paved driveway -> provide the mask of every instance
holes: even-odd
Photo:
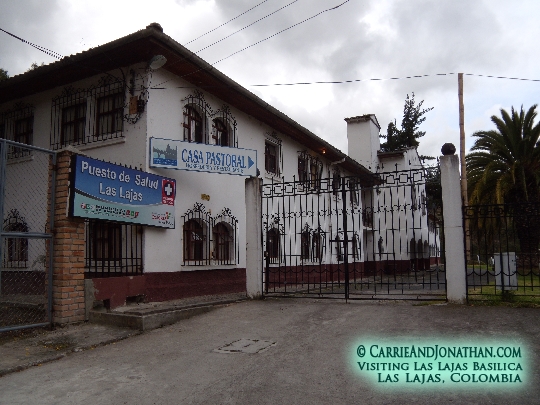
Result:
[[[269,299],[264,301],[248,301],[219,308],[212,312],[106,346],[74,354],[63,359],[0,378],[0,404],[290,404],[538,404],[540,396],[539,354],[540,350],[540,310],[497,307],[465,307],[445,305],[414,305],[410,303],[393,303],[325,301],[302,299]],[[455,384],[451,387],[414,383],[409,387],[377,382],[357,373],[355,366],[357,346],[370,340],[384,345],[383,337],[392,337],[402,341],[416,337],[425,344],[440,343],[445,339],[464,339],[470,341],[515,342],[524,347],[524,354],[529,354],[528,368],[520,373],[524,383],[501,384],[502,389],[478,385]]]

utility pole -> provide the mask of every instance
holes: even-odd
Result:
[[[464,206],[468,206],[467,185],[467,178],[466,169],[465,154],[466,150],[465,145],[464,115],[463,90],[463,73],[458,73],[458,87],[459,109],[459,116],[460,138],[460,151],[461,173],[461,190],[462,198]]]
[[[464,208],[468,207],[467,177],[465,155],[466,151],[465,142],[464,117],[463,87],[463,73],[458,73],[458,88],[459,110],[460,143],[461,182],[461,194]],[[465,223],[465,236],[466,260],[470,254],[470,236],[468,232],[469,230],[469,222],[466,218]]]

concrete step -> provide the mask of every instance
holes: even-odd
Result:
[[[237,294],[214,297],[197,297],[189,299],[163,302],[161,303],[151,303],[137,304],[120,307],[110,311],[100,310],[91,310],[89,314],[89,322],[104,325],[110,325],[146,331],[175,323],[181,320],[205,313],[222,306],[228,305],[242,301],[246,299],[245,295]]]

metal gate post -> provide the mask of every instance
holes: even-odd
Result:
[[[50,167],[51,173],[51,183],[50,187],[51,191],[50,196],[50,206],[49,231],[50,235],[49,244],[49,259],[48,290],[48,296],[47,313],[51,327],[53,326],[53,315],[52,311],[53,295],[54,251],[54,232],[55,234],[54,226],[54,222],[56,202],[56,184],[57,162],[57,154],[56,152],[51,155],[52,166]]]
[[[346,198],[347,194],[346,185],[346,178],[342,176],[342,182],[341,187],[342,191],[343,223],[344,238],[343,242],[344,246],[344,256],[345,278],[345,296],[346,302],[349,298],[349,279],[348,256],[348,224],[347,205]]]

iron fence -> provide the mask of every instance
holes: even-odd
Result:
[[[476,205],[464,207],[464,217],[466,233],[467,283],[468,296],[469,300],[500,300],[526,302],[540,302],[540,204],[523,203],[521,204],[489,205]]]
[[[52,240],[54,196],[53,188],[55,172],[49,169],[56,164],[56,154],[50,151],[6,140],[0,139],[0,231],[0,331],[14,330],[52,324]]]
[[[385,297],[398,299],[446,298],[446,279],[442,257],[442,213],[440,205],[425,192],[428,178],[424,169],[380,173],[380,185],[370,188],[361,187],[357,177],[345,177],[335,173],[329,178],[317,179],[316,187],[306,180],[289,182],[271,182],[262,186],[263,211],[263,234],[264,268],[263,283],[265,295],[285,295],[364,299]]]

